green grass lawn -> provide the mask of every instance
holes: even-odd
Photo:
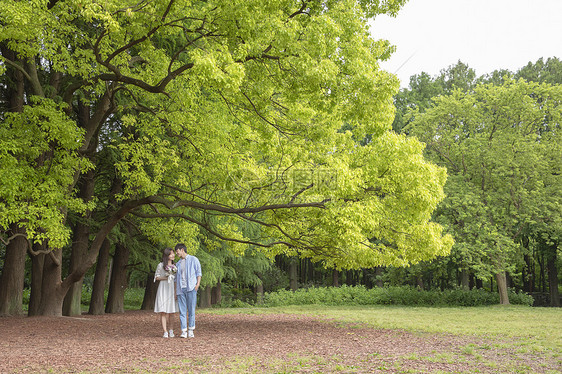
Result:
[[[345,324],[355,324],[384,329],[398,329],[418,333],[444,333],[465,336],[475,336],[498,342],[494,345],[514,354],[504,353],[504,359],[514,362],[518,360],[515,355],[530,355],[538,359],[547,358],[562,369],[562,308],[535,308],[523,306],[454,307],[449,308],[390,306],[360,306],[338,307],[317,305],[264,308],[214,309],[203,311],[207,313],[280,313],[302,314],[319,317],[328,321]],[[469,345],[464,351],[472,357],[478,358],[478,350],[488,348]],[[534,372],[523,369],[514,372]],[[455,360],[459,358],[447,357],[447,360]],[[546,370],[547,373],[561,372]]]
[[[328,307],[320,305],[312,306],[294,306],[251,310],[245,309],[246,313],[261,310],[268,312],[297,313],[312,315],[344,322],[365,324],[376,328],[399,329],[416,332],[449,333],[462,335],[499,336],[518,338],[525,340],[532,340],[543,347],[562,351],[562,308],[536,308],[521,306],[456,307],[446,308],[423,307],[383,306],[370,306]]]

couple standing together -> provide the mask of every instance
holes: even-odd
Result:
[[[174,337],[171,316],[179,309],[182,334],[181,338],[194,337],[195,321],[195,311],[197,299],[197,291],[199,287],[202,274],[200,262],[196,257],[187,254],[185,245],[180,243],[175,246],[175,251],[171,248],[165,248],[163,252],[162,262],[158,264],[155,274],[154,282],[159,281],[155,303],[154,312],[160,313],[162,326],[164,333],[163,338]],[[174,266],[173,262],[176,254],[181,258]]]

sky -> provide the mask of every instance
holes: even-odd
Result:
[[[562,0],[409,0],[395,18],[384,15],[380,15],[369,25],[373,39],[386,39],[396,46],[396,51],[389,60],[381,63],[382,68],[397,75],[401,82],[401,87],[407,87],[411,75],[418,74],[423,71],[432,76],[438,75],[441,70],[455,64],[460,60],[476,71],[477,76],[492,72],[497,69],[507,69],[515,72],[530,61],[534,63],[540,58],[557,57],[562,60]]]

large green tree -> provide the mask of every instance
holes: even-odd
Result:
[[[530,227],[537,233],[546,225],[550,228],[547,242],[555,248],[561,231],[560,223],[562,200],[561,187],[562,153],[562,135],[560,131],[562,86],[508,80],[502,85],[479,85],[471,92],[454,91],[451,96],[442,96],[435,99],[435,106],[415,118],[406,130],[426,142],[428,156],[437,163],[447,168],[450,176],[445,188],[447,197],[436,211],[440,220],[449,227],[456,241],[453,251],[461,268],[471,270],[480,278],[496,275],[502,303],[508,303],[505,276],[506,272],[514,272],[517,259],[521,257],[521,238]]]
[[[5,104],[1,132],[19,135],[2,139],[0,171],[7,179],[0,192],[2,238],[8,242],[11,228],[30,242],[43,243],[48,254],[43,265],[39,314],[61,314],[63,297],[94,263],[105,238],[122,218],[132,213],[141,219],[138,225],[147,237],[195,244],[200,228],[206,230],[213,241],[230,241],[229,250],[242,254],[249,244],[272,256],[279,253],[311,258],[328,266],[347,268],[385,264],[407,264],[447,253],[452,242],[429,217],[442,197],[446,171],[423,160],[421,142],[389,132],[393,114],[392,96],[399,85],[395,77],[379,69],[378,61],[387,54],[388,42],[371,40],[366,24],[368,17],[385,12],[394,14],[405,1],[293,1],[201,1],[167,0],[142,1],[36,0],[0,3],[1,72],[20,77],[2,87],[3,95],[20,106],[14,109]],[[94,178],[87,178],[87,170],[98,163],[99,151],[111,148],[116,155],[106,169],[116,174],[111,183],[97,183],[105,171],[97,169]],[[63,280],[61,247],[68,241],[88,246],[74,249],[79,257]],[[23,272],[22,266],[9,264],[8,254],[22,251],[9,243],[2,278]],[[68,222],[69,212],[81,214],[91,224],[78,230]],[[36,138],[43,139],[40,149],[29,155]],[[102,214],[91,214],[97,203],[108,208]],[[368,133],[372,140],[363,147],[356,146]],[[241,231],[244,225],[261,226],[260,230]],[[21,176],[24,170],[40,174],[34,178]],[[19,290],[3,281],[2,288]],[[248,237],[247,232],[259,233],[258,237]]]

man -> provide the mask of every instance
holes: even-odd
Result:
[[[180,320],[182,332],[181,338],[193,338],[195,326],[195,311],[197,299],[197,291],[199,287],[202,274],[200,262],[197,257],[188,255],[186,251],[186,246],[182,243],[175,245],[175,250],[180,259],[177,263],[176,288],[176,294],[178,302],[180,316]]]

